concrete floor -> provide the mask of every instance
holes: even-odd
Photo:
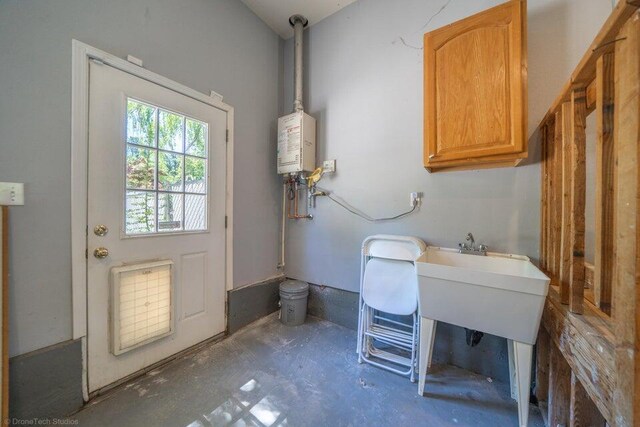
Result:
[[[510,399],[508,385],[450,366],[434,366],[427,379],[426,397],[417,396],[417,385],[404,378],[366,364],[358,364],[355,352],[356,332],[317,318],[308,318],[305,325],[293,328],[282,326],[274,314],[257,321],[221,342],[209,346],[97,398],[71,418],[86,426],[271,426],[511,426],[518,426],[517,403]],[[538,410],[530,406],[530,427],[544,426]]]

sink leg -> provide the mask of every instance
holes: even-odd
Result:
[[[509,368],[509,381],[511,398],[517,402],[518,398],[517,384],[516,371],[514,357],[514,349],[513,340],[507,339],[508,358]]]
[[[530,387],[531,377],[532,353],[532,345],[514,341],[512,341],[513,349],[513,356],[516,373],[516,379],[518,404],[519,426],[526,427],[528,424]]]
[[[436,326],[436,321],[424,317],[420,317],[420,339],[419,362],[419,371],[418,394],[423,396],[427,369],[431,362]]]

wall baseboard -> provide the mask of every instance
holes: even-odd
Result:
[[[227,329],[229,334],[233,334],[245,326],[261,318],[278,310],[279,294],[279,284],[286,279],[283,276],[273,278],[251,285],[228,291],[227,306],[227,312],[228,320]]]
[[[310,288],[308,304],[308,314],[340,325],[353,330],[357,330],[358,320],[358,302],[359,298],[358,293],[320,285],[310,284]]]
[[[10,368],[10,389],[9,393],[10,405],[9,414],[10,418],[22,419],[47,418],[62,418],[76,411],[83,405],[82,384],[82,349],[81,340],[70,340],[11,358],[9,362]]]
[[[449,324],[439,322],[437,330],[433,356],[433,361],[436,363],[453,365],[491,378],[501,382],[509,383],[507,341],[503,338],[487,334],[485,334],[478,346],[471,347],[466,344],[466,333],[464,328]],[[308,314],[341,325],[350,329],[356,330],[358,321],[358,293],[325,286],[310,284],[310,291],[308,305]]]

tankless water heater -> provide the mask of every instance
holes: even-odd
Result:
[[[314,171],[316,163],[315,155],[316,149],[316,120],[312,117],[302,111],[297,111],[288,115],[278,118],[278,125],[277,164],[277,173],[281,174],[305,172],[310,172]]]

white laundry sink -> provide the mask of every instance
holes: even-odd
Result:
[[[536,267],[524,256],[490,253],[485,256],[462,254],[456,250],[434,247],[429,247],[416,262],[419,285],[419,304],[421,316],[485,332],[528,344],[535,344],[550,279]]]
[[[485,256],[463,254],[454,249],[429,247],[415,262],[418,279],[418,295],[420,319],[419,381],[418,390],[420,396],[424,393],[426,374],[431,361],[437,322],[441,321],[507,338],[509,345],[509,365],[512,381],[512,395],[518,402],[519,426],[524,427],[528,425],[528,404],[533,345],[536,339],[550,280],[524,256],[490,253]]]

